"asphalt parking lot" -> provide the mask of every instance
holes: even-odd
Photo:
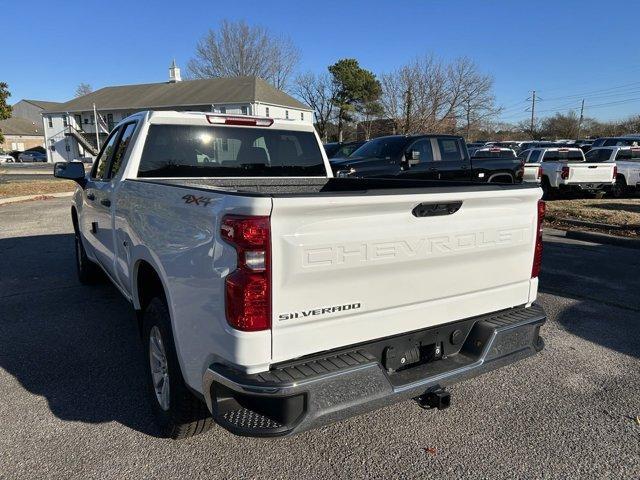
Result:
[[[290,438],[270,440],[239,438],[219,428],[181,443],[157,438],[143,389],[143,364],[131,308],[109,284],[85,288],[76,282],[68,198],[0,205],[0,478],[343,478],[640,478],[640,427],[634,419],[640,412],[640,256],[638,251],[547,236],[540,299],[550,317],[542,332],[548,346],[540,355],[451,388],[453,406],[444,412],[424,411],[410,401]]]

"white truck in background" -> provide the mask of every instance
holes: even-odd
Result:
[[[616,177],[616,165],[612,163],[586,162],[584,154],[580,148],[555,147],[557,148],[534,148],[521,152],[519,158],[525,162],[525,168],[523,182],[540,182],[545,198],[563,193],[574,192],[587,192],[600,197],[613,189]]]
[[[87,176],[81,162],[56,163],[55,176],[78,182],[71,209],[79,280],[85,284],[97,281],[101,269],[136,310],[144,348],[150,403],[164,435],[178,439],[202,432],[214,421],[235,434],[253,436],[289,435],[405,399],[415,399],[425,408],[445,408],[450,404],[446,386],[532,355],[544,348],[539,332],[546,316],[536,302],[542,250],[541,226],[545,208],[536,185],[482,184],[401,179],[335,178],[313,126],[268,118],[150,110],[126,118],[112,131]]]
[[[613,196],[618,198],[630,193],[637,193],[640,189],[640,147],[618,146],[612,146],[608,147],[596,147],[587,152],[585,157],[588,162],[605,162],[609,164],[615,163],[617,175],[615,184],[612,191]]]

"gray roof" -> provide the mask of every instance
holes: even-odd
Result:
[[[39,100],[25,99],[23,101],[27,102],[40,108],[44,110],[50,110],[52,111],[64,104],[61,102],[43,101]]]
[[[231,103],[252,103],[257,102],[308,110],[309,107],[257,77],[235,77],[192,80],[170,83],[171,82],[106,87],[51,108],[46,112],[75,112],[92,110],[95,103],[97,110],[114,109],[137,110]]]
[[[0,120],[0,131],[5,135],[18,135],[39,136],[43,136],[44,134],[42,125],[35,124],[30,120],[18,117],[11,117],[4,120]]]

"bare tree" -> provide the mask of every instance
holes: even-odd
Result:
[[[430,56],[424,56],[416,59],[396,71],[382,75],[382,93],[381,102],[386,116],[395,120],[398,131],[404,133],[419,132],[452,133],[458,131],[458,122],[461,117],[466,119],[466,130],[470,130],[472,123],[480,121],[498,113],[493,94],[493,81],[490,76],[480,73],[477,66],[467,58],[461,58],[448,65]]]
[[[196,78],[232,77],[245,76],[257,76],[269,82],[279,89],[286,89],[292,73],[299,61],[300,55],[299,51],[289,38],[273,36],[266,28],[259,26],[252,26],[243,21],[235,22],[223,20],[217,30],[210,29],[198,43],[196,47],[195,57],[189,61],[187,67],[190,75]]]
[[[91,85],[87,83],[80,83],[77,87],[74,95],[76,98],[79,97],[86,95],[93,92],[93,89]]]
[[[304,102],[313,108],[314,112],[316,127],[319,135],[323,141],[327,141],[327,127],[334,115],[334,99],[336,91],[336,86],[328,73],[318,74],[307,72],[296,77],[293,86],[293,92]]]

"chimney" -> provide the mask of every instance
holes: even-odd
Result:
[[[180,68],[178,68],[174,59],[169,69],[169,82],[172,83],[180,82],[181,80]]]

